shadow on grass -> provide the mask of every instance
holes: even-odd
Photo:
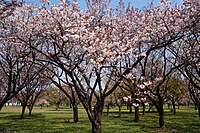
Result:
[[[35,115],[31,116],[30,117],[25,115],[25,118],[23,119],[21,119],[19,115],[15,114],[17,115],[11,115],[3,117],[0,118],[0,121],[7,121],[5,122],[0,124],[0,129],[4,129],[6,132],[7,133],[8,130],[11,130],[17,132],[25,132],[29,130],[32,130],[33,132],[38,131],[42,131],[46,129],[43,127],[47,127],[49,126],[44,124],[44,123],[48,123],[48,122],[42,114],[33,114]]]
[[[18,114],[9,115],[2,117],[1,115],[0,120],[0,133],[35,133],[33,132],[40,133],[53,133],[57,132],[61,133],[63,132],[72,133],[76,132],[76,133],[80,131],[80,133],[84,130],[84,131],[88,130],[89,133],[90,131],[90,126],[85,125],[85,121],[82,121],[77,123],[73,123],[73,121],[69,119],[62,117],[58,118],[60,117],[51,117],[47,116],[50,114],[46,114],[44,115],[40,113],[38,113],[31,116],[28,116],[26,114],[24,119],[20,119],[20,115]]]
[[[123,111],[121,118],[122,119],[118,118],[118,114],[117,110],[111,110],[108,116],[103,115],[102,120],[102,131],[106,133],[113,133],[111,132],[120,133],[134,133],[132,132],[139,133],[137,132],[144,133],[148,132],[153,133],[173,133],[171,132],[178,133],[200,133],[200,119],[196,116],[195,112],[188,109],[189,110],[177,110],[177,115],[174,116],[173,113],[167,111],[165,114],[165,122],[166,128],[158,128],[159,123],[158,122],[158,113],[148,113],[144,115],[145,116],[140,115],[140,119],[138,123],[133,122],[134,116],[134,112],[130,113],[127,111]],[[56,112],[52,111],[52,112],[48,110],[47,112],[43,112],[35,113],[30,117],[25,114],[25,119],[20,119],[19,113],[0,113],[0,130],[6,130],[11,132],[20,133],[56,133],[54,132],[61,133],[86,133],[91,132],[91,126],[86,113],[84,115],[84,111],[82,111],[79,116],[79,123],[73,123],[73,114],[68,112],[69,111],[64,112],[60,111]],[[106,112],[103,113],[106,114]]]

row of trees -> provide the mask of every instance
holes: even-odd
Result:
[[[166,97],[166,92],[172,92],[177,88],[183,85],[175,85],[171,84],[170,80],[179,79],[180,83],[187,80],[188,87],[192,98],[200,111],[199,86],[199,70],[200,55],[199,51],[200,47],[199,42],[199,6],[200,4],[198,0],[184,0],[181,6],[171,6],[170,1],[160,1],[160,5],[156,6],[150,5],[143,10],[139,10],[131,6],[125,7],[122,0],[119,2],[119,6],[115,9],[111,9],[108,5],[109,1],[103,0],[87,0],[88,10],[80,11],[78,1],[71,2],[62,0],[59,5],[53,5],[48,0],[44,0],[40,6],[33,6],[22,3],[14,2],[1,2],[0,17],[1,15],[0,28],[0,70],[1,74],[0,105],[0,110],[6,102],[16,95],[20,101],[27,101],[23,97],[24,92],[29,93],[52,83],[65,93],[73,107],[74,113],[74,122],[78,122],[78,103],[80,102],[84,107],[87,113],[92,126],[92,132],[97,133],[101,132],[101,118],[103,109],[105,105],[106,98],[121,88],[128,90],[131,94],[131,100],[135,110],[135,117],[138,116],[139,104],[144,104],[143,99],[148,98],[155,106],[159,114],[159,121],[160,127],[164,127],[164,111],[163,107]],[[175,100],[173,94],[171,99]],[[136,117],[135,122],[140,119]],[[116,104],[120,107],[122,105]]]

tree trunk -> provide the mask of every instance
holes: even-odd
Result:
[[[98,100],[94,107],[93,108],[92,112],[87,111],[88,115],[89,118],[92,125],[92,133],[101,133],[101,118],[103,110],[104,105],[104,101],[102,100]],[[90,114],[92,113],[93,115]]]
[[[139,106],[135,107],[134,106],[135,111],[134,116],[135,114],[134,121],[134,122],[138,122],[139,120]]]
[[[195,110],[197,110],[197,106],[195,102],[194,104],[195,108]]]
[[[156,108],[159,114],[159,126],[161,129],[164,125],[164,111],[163,104],[161,100],[158,100],[160,101],[156,104],[155,105]]]
[[[200,118],[200,106],[198,109],[199,116]]]
[[[178,105],[178,109],[180,109],[180,104],[179,100],[177,101]]]
[[[109,113],[109,109],[110,109],[109,105],[105,106],[107,107],[107,114],[106,114],[108,117]]]
[[[2,108],[3,108],[4,104],[0,103],[0,112]]]
[[[161,129],[164,125],[164,112],[160,112],[159,115],[159,123]]]
[[[56,110],[60,109],[59,108],[59,104],[57,102],[56,106]]]
[[[130,102],[129,107],[129,113],[132,113],[132,104]]]
[[[24,116],[26,105],[24,105],[22,106],[21,119],[25,118],[24,117]]]
[[[101,118],[103,109],[100,109],[103,107],[98,106],[100,107],[94,107],[93,112],[95,117],[92,119],[90,119],[90,120],[92,124],[92,133],[101,133]]]
[[[142,115],[145,115],[145,106],[144,102],[142,102],[143,112],[142,110]]]
[[[119,112],[119,117],[121,120],[121,106],[120,105],[118,106]]]
[[[149,114],[152,109],[154,105],[155,107],[155,104],[150,104],[149,107],[148,111],[147,111]]]
[[[176,100],[172,99],[173,110],[174,116],[176,113],[175,101]]]
[[[170,103],[167,103],[168,109],[170,108]]]
[[[100,119],[101,118],[97,119],[92,123],[92,133],[101,133],[101,120]]]
[[[196,104],[196,105],[198,109],[198,115],[200,118],[200,103],[198,104]]]
[[[190,102],[188,101],[187,105],[188,103],[188,108],[190,106]]]
[[[11,93],[9,93],[1,100],[0,105],[0,111],[4,106],[11,98],[11,96],[10,98]]]
[[[32,108],[29,108],[29,116],[33,115],[32,114]]]
[[[73,113],[74,119],[74,123],[77,123],[79,121],[78,116],[78,107],[75,103],[73,106]]]
[[[29,116],[33,115],[32,114],[33,106],[35,104],[32,104],[28,106],[29,112]]]

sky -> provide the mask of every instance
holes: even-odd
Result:
[[[124,0],[125,6],[127,6],[130,1],[132,7],[133,6],[136,8],[142,9],[143,7],[149,5],[147,4],[151,2],[151,0]],[[80,9],[82,10],[87,9],[86,3],[85,0],[76,0],[78,1],[80,5]],[[110,7],[114,7],[113,8],[117,6],[119,1],[120,0],[111,0],[110,5]],[[27,3],[31,3],[38,4],[40,3],[40,0],[27,0]],[[172,5],[173,4],[177,4],[176,3],[180,5],[181,3],[182,5],[182,0],[171,0]],[[50,3],[58,4],[60,0],[49,0],[52,2]],[[154,0],[155,4],[158,4],[160,0]],[[69,0],[72,1],[74,0]]]

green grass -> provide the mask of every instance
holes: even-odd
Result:
[[[73,123],[73,117],[72,110],[68,107],[61,107],[57,112],[54,107],[45,107],[41,110],[40,107],[35,107],[33,111],[33,115],[30,117],[26,115],[24,119],[20,119],[20,115],[21,107],[5,107],[0,112],[0,133],[1,133],[3,129],[8,132],[21,133],[91,133],[91,126],[86,114],[83,108],[79,108],[79,123]],[[165,128],[162,129],[158,128],[158,113],[146,113],[145,116],[140,115],[140,120],[137,124],[133,122],[133,114],[128,113],[128,110],[126,110],[126,107],[123,107],[122,113],[122,117],[120,120],[118,117],[118,112],[117,108],[112,108],[110,111],[109,116],[105,116],[103,113],[102,122],[102,129],[103,133],[146,133],[144,132],[153,133],[161,132],[164,133],[200,133],[200,119],[198,116],[197,111],[192,108],[180,107],[180,109],[177,109],[177,114],[175,115],[166,108],[165,111]]]

